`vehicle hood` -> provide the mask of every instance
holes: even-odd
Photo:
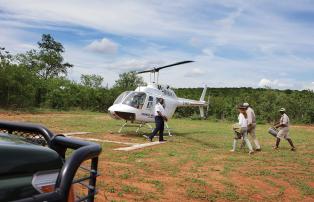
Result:
[[[1,164],[0,169],[0,176],[8,174],[10,175],[19,174],[33,173],[39,171],[56,169],[60,169],[62,166],[62,160],[58,153],[50,148],[32,144],[25,141],[18,136],[0,133],[0,160]]]

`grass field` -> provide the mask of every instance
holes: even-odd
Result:
[[[296,152],[290,151],[287,141],[282,141],[278,152],[271,149],[275,139],[266,132],[269,125],[257,125],[257,135],[262,147],[262,151],[249,156],[247,149],[239,149],[234,153],[230,153],[233,135],[232,135],[230,122],[216,122],[204,120],[171,119],[169,124],[175,137],[166,137],[168,143],[129,152],[116,151],[112,149],[125,146],[111,143],[102,144],[103,151],[101,155],[99,164],[101,175],[98,179],[99,194],[96,201],[232,201],[236,200],[243,201],[314,201],[314,126],[291,126],[291,136],[297,148]],[[135,133],[135,128],[129,128],[119,135],[117,132],[122,122],[111,120],[107,114],[84,112],[80,112],[21,114],[1,112],[0,119],[8,120],[25,121],[43,124],[56,133],[80,131],[94,132],[88,135],[79,135],[83,137],[91,137],[101,139],[141,143],[147,142],[142,136]],[[148,129],[141,132],[149,133]]]

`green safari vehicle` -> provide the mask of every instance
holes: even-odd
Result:
[[[59,202],[68,201],[86,201],[90,202],[94,201],[96,193],[96,179],[99,174],[97,170],[98,164],[98,157],[101,151],[101,147],[97,144],[66,137],[62,135],[56,135],[43,126],[27,123],[0,121],[0,202],[8,201],[29,202],[37,201],[39,202],[46,201]],[[84,168],[82,165],[84,161]]]

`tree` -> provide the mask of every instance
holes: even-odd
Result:
[[[13,63],[14,58],[9,52],[5,50],[5,48],[0,47],[0,98],[1,96],[0,102],[0,106],[3,106],[7,108],[11,107],[14,108],[28,107],[32,106],[33,102],[34,93],[36,84],[34,80],[34,77],[31,72],[26,69],[18,65]]]
[[[16,59],[19,63],[20,65],[25,67],[36,74],[39,75],[38,70],[39,72],[39,68],[38,62],[39,64],[38,57],[39,59],[37,51],[33,49],[34,50],[27,51],[26,53],[22,54],[18,54],[16,55]]]
[[[141,85],[146,85],[142,77],[138,76],[136,72],[129,72],[125,73],[119,74],[119,79],[115,81],[115,83],[114,87],[123,89],[128,90],[133,90],[137,87]]]
[[[90,75],[86,75],[82,74],[81,77],[81,82],[84,86],[92,88],[100,88],[103,81],[103,77],[99,75],[94,74]]]
[[[38,42],[39,50],[32,50],[28,51],[24,54],[20,54],[15,57],[19,63],[19,65],[23,66],[28,69],[32,72],[37,75],[40,80],[36,89],[36,93],[35,98],[36,102],[36,106],[39,106],[46,101],[47,89],[48,91],[47,82],[49,79],[58,78],[62,76],[66,76],[69,67],[70,69],[73,65],[68,63],[64,61],[62,54],[64,51],[63,45],[59,42],[55,41],[53,37],[49,34],[43,34],[41,41]]]
[[[20,63],[21,64],[26,66],[30,69],[36,71],[37,75],[46,80],[49,78],[54,78],[58,77],[62,75],[67,75],[68,68],[74,67],[73,65],[64,61],[62,54],[64,51],[63,45],[59,42],[55,41],[53,37],[49,34],[43,34],[41,41],[38,42],[39,50],[32,50],[28,51],[24,54],[19,54],[17,58]]]
[[[7,66],[12,63],[13,56],[12,58],[12,55],[8,52],[10,51],[6,51],[4,47],[0,47],[0,68],[3,68]]]

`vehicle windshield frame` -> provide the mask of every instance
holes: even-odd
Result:
[[[114,104],[119,104],[123,102],[124,100],[132,91],[126,91],[122,93],[115,99]]]
[[[144,92],[138,92],[132,91],[134,92],[129,93],[123,101],[122,103],[127,105],[138,109],[142,109],[146,102],[147,97],[148,97],[146,93]]]

